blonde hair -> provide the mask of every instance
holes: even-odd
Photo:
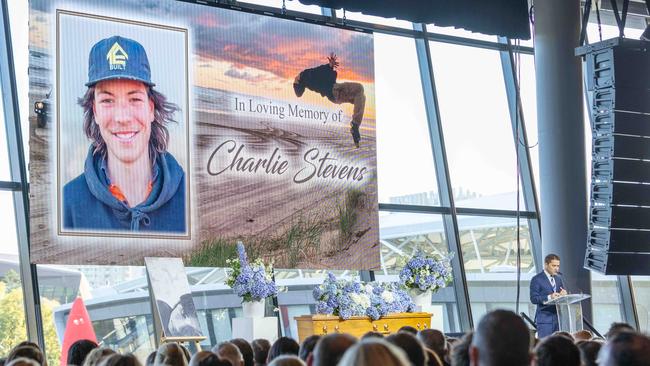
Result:
[[[410,366],[410,362],[404,352],[399,348],[389,343],[383,339],[375,338],[369,338],[357,343],[349,348],[345,353],[337,366],[372,366],[376,365],[389,366]]]

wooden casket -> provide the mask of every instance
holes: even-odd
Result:
[[[396,313],[385,316],[377,320],[373,320],[369,317],[365,316],[357,316],[344,320],[338,316],[326,315],[307,315],[299,316],[294,318],[297,322],[299,342],[301,342],[307,337],[311,335],[323,335],[333,333],[347,333],[356,337],[360,337],[371,330],[386,335],[397,332],[402,326],[411,326],[418,330],[430,328],[432,313],[418,312],[416,313]]]

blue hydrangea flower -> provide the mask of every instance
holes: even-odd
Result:
[[[235,293],[246,301],[258,301],[277,294],[278,290],[276,285],[271,276],[271,267],[267,268],[260,259],[253,262],[249,263],[243,244],[239,243],[237,245],[238,259],[230,262],[233,266],[226,281],[228,285],[232,287]]]
[[[400,272],[399,276],[401,285],[408,289],[417,289],[421,291],[425,291],[429,290],[436,291],[449,285],[452,281],[451,256],[438,258],[434,258],[426,256],[419,250],[406,264]]]
[[[331,314],[340,316],[344,319],[348,319],[353,316],[368,316],[375,320],[390,313],[413,311],[414,306],[409,295],[395,283],[369,283],[365,285],[358,281],[339,280],[329,272],[322,285],[316,286],[312,292],[314,297],[317,301],[316,312],[320,314]]]

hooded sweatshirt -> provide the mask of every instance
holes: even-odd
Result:
[[[132,207],[114,197],[109,190],[110,182],[106,174],[106,159],[98,154],[93,154],[93,147],[91,146],[84,165],[84,173],[80,175],[65,185],[63,191],[63,229],[102,231],[128,231],[182,233],[186,232],[185,187],[185,181],[184,172],[173,156],[167,152],[159,155],[153,168],[152,191],[144,202]]]
[[[337,73],[328,63],[317,67],[304,70],[300,73],[300,84],[311,90],[319,93],[323,96],[328,98],[330,101],[334,101],[334,98],[332,90],[337,78]]]

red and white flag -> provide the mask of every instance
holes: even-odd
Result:
[[[87,310],[81,297],[78,297],[73,304],[66,324],[60,361],[60,365],[63,366],[67,365],[67,357],[70,346],[75,342],[79,340],[85,339],[97,342],[95,333]]]

